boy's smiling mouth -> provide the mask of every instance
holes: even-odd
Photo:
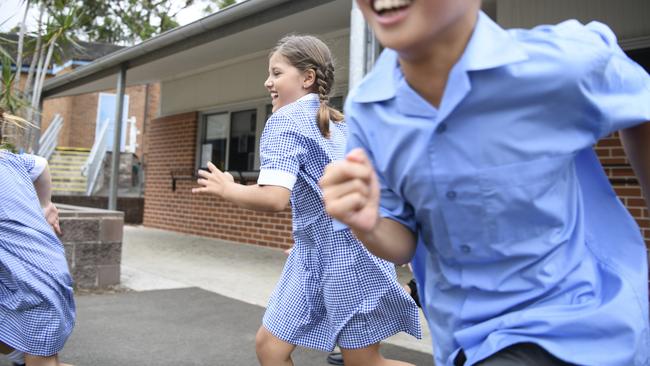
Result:
[[[378,15],[383,16],[389,16],[394,15],[393,13],[401,11],[406,9],[412,4],[414,0],[371,0],[371,7]]]

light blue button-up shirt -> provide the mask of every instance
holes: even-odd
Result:
[[[374,69],[348,99],[346,109],[350,137],[348,148],[364,147],[374,163],[382,188],[381,215],[399,221],[417,233],[418,243],[413,263],[423,306],[432,333],[437,365],[450,365],[461,348],[470,365],[512,344],[532,341],[565,361],[585,365],[650,365],[647,252],[637,225],[616,197],[591,147],[609,133],[650,120],[650,76],[622,53],[611,30],[600,23],[581,24],[575,21],[527,30],[503,30],[482,13],[463,56],[452,69],[439,109],[432,106],[408,85],[400,69],[395,51],[385,50]]]

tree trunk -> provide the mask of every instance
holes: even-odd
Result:
[[[38,33],[37,42],[34,51],[28,74],[27,80],[25,84],[25,89],[24,94],[26,99],[30,93],[33,89],[32,81],[34,77],[34,73],[36,69],[36,66],[40,60],[42,53],[42,39],[41,32],[42,20],[45,9],[44,5],[42,2],[39,12],[39,17],[37,26],[38,28]]]
[[[16,76],[14,82],[14,90],[17,91],[20,89],[20,83],[22,71],[22,60],[23,52],[24,38],[26,31],[26,20],[29,10],[30,4],[30,0],[26,0],[25,10],[20,27],[18,45],[16,65]]]
[[[59,36],[58,34],[53,36],[49,43],[47,54],[42,70],[41,69],[40,81],[37,80],[36,88],[34,91],[34,97],[36,97],[31,100],[37,102],[34,106],[37,110],[40,99],[42,92],[43,85],[47,75],[47,71],[51,62],[52,57],[55,46]]]

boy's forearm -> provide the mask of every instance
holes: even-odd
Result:
[[[44,207],[51,202],[51,176],[49,170],[49,166],[46,165],[43,171],[39,177],[33,182],[41,207]]]
[[[358,232],[353,229],[353,233],[358,237],[373,255],[399,265],[408,263],[411,259],[414,253],[416,245],[415,234],[399,222],[385,218],[380,218],[376,228],[370,233]]]
[[[633,168],[638,179],[646,201],[646,205],[650,211],[650,121],[646,123],[621,131],[621,138],[628,158]]]
[[[224,198],[242,208],[258,211],[276,212],[285,210],[289,201],[290,191],[286,188],[274,186],[245,185],[234,183],[231,184]]]

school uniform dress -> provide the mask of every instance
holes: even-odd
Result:
[[[349,129],[349,148],[362,147],[368,151],[381,182],[381,215],[401,223],[417,234],[418,242],[413,263],[420,299],[432,333],[436,365],[450,365],[463,349],[469,366],[509,346],[526,342],[537,344],[562,360],[582,365],[650,365],[647,252],[639,229],[610,186],[591,146],[613,132],[650,120],[650,76],[624,55],[610,29],[599,23],[584,25],[574,21],[527,30],[505,31],[481,12],[473,34],[459,61],[453,66],[440,106],[436,109],[408,85],[400,68],[396,51],[385,50],[372,71],[347,100],[346,111]]]
[[[32,182],[41,174],[46,164],[45,159],[29,155],[17,155],[4,151],[0,151],[0,341],[17,350],[33,355],[48,356],[58,353],[63,347],[73,328],[75,316],[75,304],[73,298],[72,279],[69,272],[63,246],[44,217]]]
[[[342,158],[345,147],[346,127],[344,123],[330,123],[331,139],[322,137],[317,125],[316,117],[320,103],[317,94],[308,94],[302,98],[277,110],[268,120],[261,137],[260,148],[261,169],[258,184],[280,186],[291,190],[294,247],[289,256],[280,279],[270,299],[262,323],[273,335],[291,344],[330,352],[336,345],[349,349],[363,348],[402,331],[420,338],[418,309],[414,302],[397,282],[393,265],[370,254],[349,230],[334,232],[331,217],[326,214],[318,182],[326,165],[332,161]]]

